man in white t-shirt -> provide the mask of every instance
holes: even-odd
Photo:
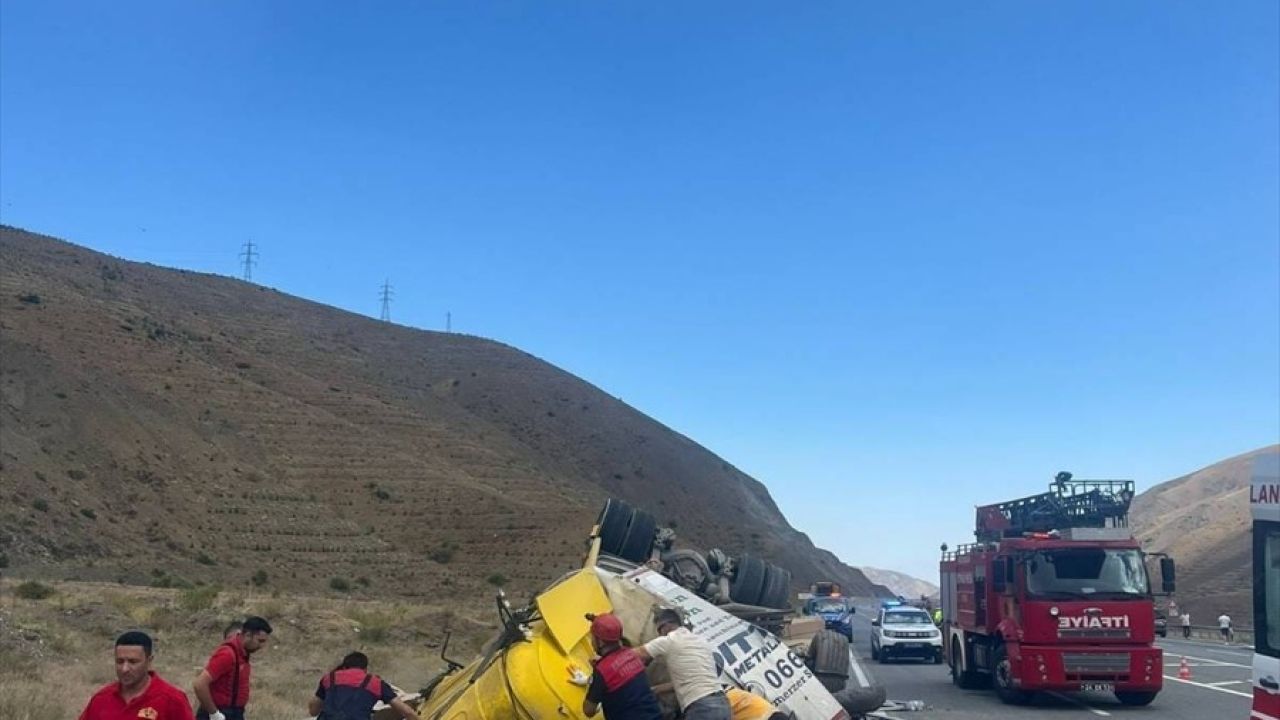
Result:
[[[678,611],[664,608],[655,612],[654,621],[655,628],[660,636],[636,650],[646,663],[661,657],[665,662],[677,701],[686,720],[731,720],[731,709],[722,687],[711,648],[684,625]]]
[[[1225,613],[1224,613],[1217,618],[1221,636],[1226,642],[1230,642],[1232,633],[1231,618]]]

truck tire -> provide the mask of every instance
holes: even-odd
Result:
[[[765,580],[766,564],[760,559],[749,554],[745,554],[738,559],[736,573],[730,587],[730,595],[733,602],[749,605],[755,605],[759,603]]]
[[[1120,703],[1127,706],[1145,706],[1153,702],[1158,693],[1155,691],[1116,691],[1114,694]]]
[[[776,565],[769,564],[766,569],[764,587],[760,597],[759,604],[765,607],[773,609],[782,609],[790,607],[789,599],[792,576],[790,571]]]
[[[618,556],[635,563],[643,563],[649,559],[657,528],[657,522],[653,515],[642,510],[636,509],[632,513],[629,525]]]
[[[613,498],[608,498],[596,522],[600,527],[601,552],[613,555],[620,555],[633,512],[632,508],[627,503]]]
[[[950,669],[953,684],[962,689],[977,689],[980,685],[980,678],[976,672],[962,668],[962,660],[959,640],[951,642],[951,656]]]
[[[1033,693],[1016,688],[1013,684],[1013,673],[1011,667],[1011,661],[1008,655],[1006,646],[1002,643],[997,646],[994,655],[994,667],[992,673],[992,682],[996,693],[1000,700],[1006,704],[1013,705],[1026,705],[1032,700]]]
[[[832,630],[822,630],[813,637],[809,644],[806,655],[806,664],[827,690],[831,692],[838,692],[846,687],[850,670],[850,648],[844,636]]]

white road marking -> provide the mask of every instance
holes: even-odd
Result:
[[[1206,684],[1214,686],[1219,686],[1235,684],[1243,684],[1247,682],[1243,680],[1230,680],[1226,681],[1222,681],[1207,683]]]
[[[1209,684],[1201,683],[1190,680],[1181,679],[1175,676],[1165,675],[1164,677],[1169,680],[1226,693],[1249,698],[1254,696],[1250,693],[1246,693]]]
[[[1223,661],[1210,658],[1205,658],[1187,655],[1182,655],[1175,653],[1165,653],[1169,656],[1183,658],[1197,662],[1188,664],[1199,667],[1234,667],[1252,669],[1252,665],[1248,665]]]
[[[1076,705],[1085,709],[1096,715],[1100,716],[1109,717],[1111,714],[1105,711],[1090,706],[1079,699],[1072,696],[1057,692],[1049,692],[1048,694]]]
[[[857,660],[856,654],[851,644],[849,650],[849,654],[851,666],[859,686],[867,689],[870,685],[866,677]]]

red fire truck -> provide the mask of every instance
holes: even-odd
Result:
[[[1146,567],[1147,559],[1127,527],[1127,513],[1135,492],[1132,480],[1073,480],[1070,473],[1059,473],[1046,493],[977,508],[975,542],[949,551],[945,544],[940,565],[944,650],[955,685],[968,689],[990,681],[1001,700],[1014,705],[1029,702],[1036,691],[1110,691],[1125,705],[1148,705],[1162,688],[1162,651],[1154,646],[1155,602]],[[1174,591],[1174,567],[1171,558],[1160,557],[1163,594]]]

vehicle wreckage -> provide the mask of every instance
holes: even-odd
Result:
[[[555,581],[524,607],[513,607],[500,591],[495,601],[502,628],[473,661],[465,665],[447,659],[447,639],[441,654],[448,665],[410,701],[423,720],[549,720],[553,718],[580,718],[585,689],[571,682],[576,670],[590,674],[592,655],[587,614],[614,613],[624,623],[626,644],[639,645],[655,637],[651,615],[659,606],[680,609],[692,631],[713,647],[723,683],[759,694],[800,720],[838,720],[860,717],[882,705],[886,694],[880,687],[861,687],[849,682],[851,652],[846,637],[825,628],[821,618],[794,617],[790,606],[791,572],[750,555],[734,558],[717,549],[704,554],[675,547],[675,532],[659,527],[651,514],[614,499],[607,501],[590,535],[583,567]],[[652,684],[666,682],[664,663],[657,662],[648,669]],[[674,698],[659,694],[666,718],[675,716]]]

